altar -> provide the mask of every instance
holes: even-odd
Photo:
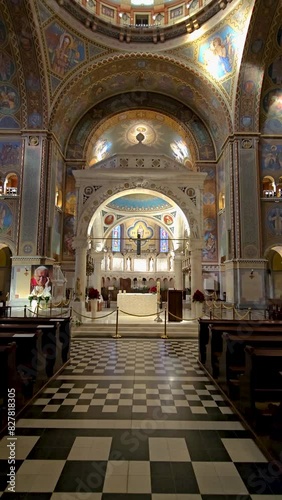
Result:
[[[157,313],[157,294],[145,293],[117,293],[117,306],[119,310],[129,314],[143,315],[147,315],[151,314],[153,315]]]

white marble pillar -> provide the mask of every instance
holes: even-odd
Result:
[[[102,287],[101,281],[102,275],[101,268],[101,264],[104,257],[104,253],[102,252],[91,252],[91,256],[93,259],[94,268],[94,272],[90,277],[90,286],[100,291],[101,293],[101,285]]]
[[[197,240],[192,240],[190,246],[191,255],[190,253],[191,275],[191,296],[193,296],[194,292],[198,289],[203,292],[202,264],[202,251],[203,243],[201,239]]]
[[[86,287],[86,261],[87,247],[87,243],[85,239],[81,240],[77,238],[74,238],[73,248],[75,248],[75,284],[78,277],[80,281],[80,283],[81,291],[83,295],[83,301]]]
[[[182,290],[183,288],[183,283],[182,264],[182,260],[183,256],[180,254],[176,254],[174,258],[174,262],[175,282],[175,288],[178,290]]]

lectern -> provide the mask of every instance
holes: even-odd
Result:
[[[182,320],[182,305],[183,291],[181,290],[168,290],[168,321],[171,321],[178,322]]]

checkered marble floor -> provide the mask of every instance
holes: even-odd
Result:
[[[91,340],[82,338],[73,341],[70,365],[55,379],[51,381],[38,398],[22,415],[16,426],[16,493],[9,492],[7,484],[8,464],[8,436],[0,440],[0,499],[43,500],[257,500],[282,499],[282,464],[269,463],[231,408],[197,363],[197,340],[168,340],[110,339]]]

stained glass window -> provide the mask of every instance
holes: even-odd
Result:
[[[121,239],[120,241],[121,235],[121,227],[122,226],[118,225],[112,230],[112,252],[120,252],[121,248]]]
[[[162,228],[160,228],[160,252],[167,253],[168,251],[168,234],[166,230]]]

